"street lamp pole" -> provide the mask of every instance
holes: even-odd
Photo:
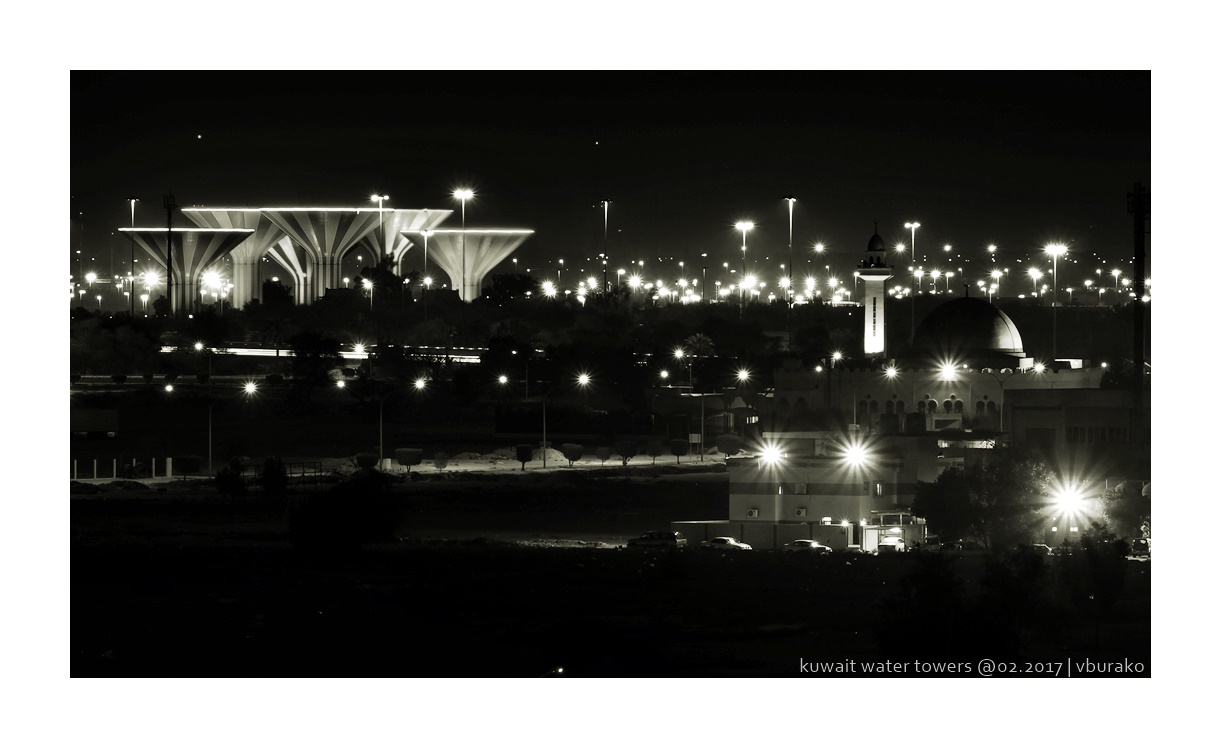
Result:
[[[135,203],[140,200],[135,197],[129,197],[128,200],[130,204],[131,216],[131,227],[132,231],[130,235],[131,249],[131,256],[129,266],[129,289],[131,292],[131,298],[130,313],[134,318],[134,303],[135,299],[134,288],[135,277],[134,258],[134,211]]]
[[[461,201],[462,242],[461,249],[462,260],[461,283],[462,284],[460,298],[465,296],[467,292],[465,280],[466,274],[465,235],[465,209],[466,201],[475,195],[471,189],[459,189],[454,191],[453,196]]]
[[[922,225],[918,222],[908,222],[904,224],[904,228],[908,228],[911,230],[912,244],[911,246],[913,262],[915,262],[915,230]],[[926,258],[922,258],[921,262],[926,261]]]
[[[788,344],[791,351],[792,347],[792,279],[793,257],[793,243],[792,239],[793,229],[793,210],[796,199],[794,196],[785,196],[783,199],[787,202],[788,206],[789,222],[789,261],[786,269],[788,281],[788,285],[786,289],[786,295],[788,299]]]
[[[743,312],[746,300],[743,283],[747,274],[746,255],[747,248],[746,241],[746,233],[754,227],[753,222],[745,221],[736,223],[734,227],[742,232],[742,246],[743,266],[742,277],[739,283],[740,290],[742,291],[741,295],[740,318],[742,318]]]
[[[565,385],[557,384],[552,387],[544,394],[543,401],[542,426],[542,439],[543,469],[547,468],[547,432],[546,409],[548,396]],[[582,373],[577,380],[577,384],[582,387],[588,386],[590,379],[588,375]]]

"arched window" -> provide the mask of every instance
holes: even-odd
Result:
[[[927,403],[922,400],[917,403],[917,412],[920,414],[924,414],[927,409]]]
[[[895,404],[895,410],[897,414],[901,415],[905,414],[905,404],[903,400],[898,400]]]
[[[975,405],[975,414],[979,415],[983,414],[985,409],[985,405],[984,401],[977,401]]]
[[[988,401],[986,406],[987,412],[991,415],[995,415],[997,412],[997,406],[996,401]]]
[[[953,403],[953,412],[958,413],[963,413],[963,401],[959,400],[955,400]]]
[[[934,414],[937,413],[938,407],[938,403],[934,400],[928,400],[927,403],[927,411]]]
[[[869,412],[872,414],[879,414],[879,403],[875,400],[870,400],[869,403]]]
[[[894,414],[895,410],[895,401],[891,400],[886,401],[884,412],[888,415]]]

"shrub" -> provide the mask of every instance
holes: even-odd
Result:
[[[519,444],[515,446],[515,457],[522,465],[522,471],[524,471],[525,463],[533,460],[533,447],[529,444]]]
[[[127,379],[127,375],[123,374],[114,374],[110,377],[115,384],[121,385],[125,383]]]
[[[283,384],[284,380],[283,376],[279,374],[269,374],[264,377],[264,382],[268,385],[278,385]]]
[[[652,464],[655,464],[656,458],[664,453],[663,444],[658,440],[651,440],[646,445],[646,453],[653,459]]]
[[[676,456],[676,462],[681,464],[681,456],[684,456],[688,454],[690,450],[690,443],[685,439],[672,439],[670,442],[670,450],[672,455]]]
[[[381,473],[370,471],[344,481],[321,494],[309,495],[296,505],[289,518],[290,540],[297,548],[316,551],[352,551],[367,543],[394,540],[402,518],[402,506],[387,489],[387,477]]]
[[[260,485],[266,496],[279,497],[287,494],[288,482],[288,476],[286,466],[276,457],[269,457],[263,462],[259,478]]]
[[[201,472],[204,464],[203,458],[197,455],[185,455],[173,457],[174,469],[185,476]]]
[[[246,481],[244,475],[244,468],[239,458],[233,458],[225,467],[216,472],[215,483],[217,489],[226,494],[234,497],[245,492],[246,488]]]
[[[368,470],[378,466],[378,455],[371,453],[358,453],[351,458],[354,465],[359,468]]]
[[[168,384],[172,384],[176,382],[178,378],[177,374],[172,373],[164,376],[164,382]]]
[[[572,443],[563,443],[561,446],[561,452],[568,461],[571,468],[572,464],[583,456],[583,445]]]
[[[716,437],[715,442],[717,450],[728,457],[736,455],[740,453],[743,445],[742,439],[734,434],[721,434]]]
[[[124,465],[121,469],[121,477],[127,479],[132,479],[149,478],[149,473],[148,468],[142,463]]]
[[[407,467],[409,474],[411,466],[417,466],[422,463],[423,453],[423,449],[407,448],[395,449],[395,459],[399,465]]]
[[[448,455],[444,452],[435,452],[433,460],[434,465],[438,471],[444,470],[448,464]]]
[[[155,375],[151,373],[145,373],[143,376],[143,380],[146,384],[150,384],[154,381]]]
[[[604,466],[607,459],[609,459],[612,453],[611,449],[606,446],[600,446],[595,449],[595,457],[601,461],[602,466]]]
[[[631,458],[636,456],[638,448],[636,442],[629,440],[621,440],[616,443],[615,447],[622,461],[622,465],[626,466]]]

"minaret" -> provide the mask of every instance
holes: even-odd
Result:
[[[893,276],[892,269],[886,265],[886,249],[884,241],[877,232],[877,222],[875,222],[875,233],[869,241],[866,259],[862,262],[858,271],[860,280],[864,283],[864,292],[862,296],[864,323],[863,352],[866,357],[886,356],[885,311],[885,282]]]

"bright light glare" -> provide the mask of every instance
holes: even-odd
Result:
[[[423,390],[426,385],[426,380],[422,378],[418,378],[415,382],[414,385],[417,390]]]
[[[737,377],[740,382],[744,382],[748,380],[750,376],[749,370],[744,369],[740,369],[737,373]]]
[[[1052,499],[1057,509],[1066,514],[1075,514],[1083,510],[1085,497],[1083,496],[1079,487],[1065,487],[1061,486],[1052,494]]]
[[[244,391],[248,394],[253,394],[257,389],[256,383],[252,382],[247,382],[244,386]]]
[[[344,389],[347,383],[343,380],[337,380],[336,383],[337,388],[342,389]]]
[[[590,381],[590,376],[587,374],[582,374],[578,376],[577,381],[580,386],[585,386],[589,385]]]
[[[754,226],[753,222],[745,221],[747,222],[739,222],[735,224],[735,229],[742,231],[747,231],[752,230]]]
[[[502,385],[506,384],[508,382],[508,378],[504,375],[500,375],[498,378],[498,382]]]
[[[468,189],[456,189],[453,194],[456,199],[463,200],[471,199],[474,194],[472,190]]]
[[[781,460],[783,455],[780,449],[774,445],[767,445],[762,450],[760,454],[760,459],[767,464],[775,464]]]
[[[895,377],[897,374],[897,367],[891,366],[885,369],[886,376],[891,377]]]
[[[844,453],[844,458],[847,463],[854,466],[858,466],[864,463],[868,457],[868,452],[861,444],[851,444],[846,449]]]

